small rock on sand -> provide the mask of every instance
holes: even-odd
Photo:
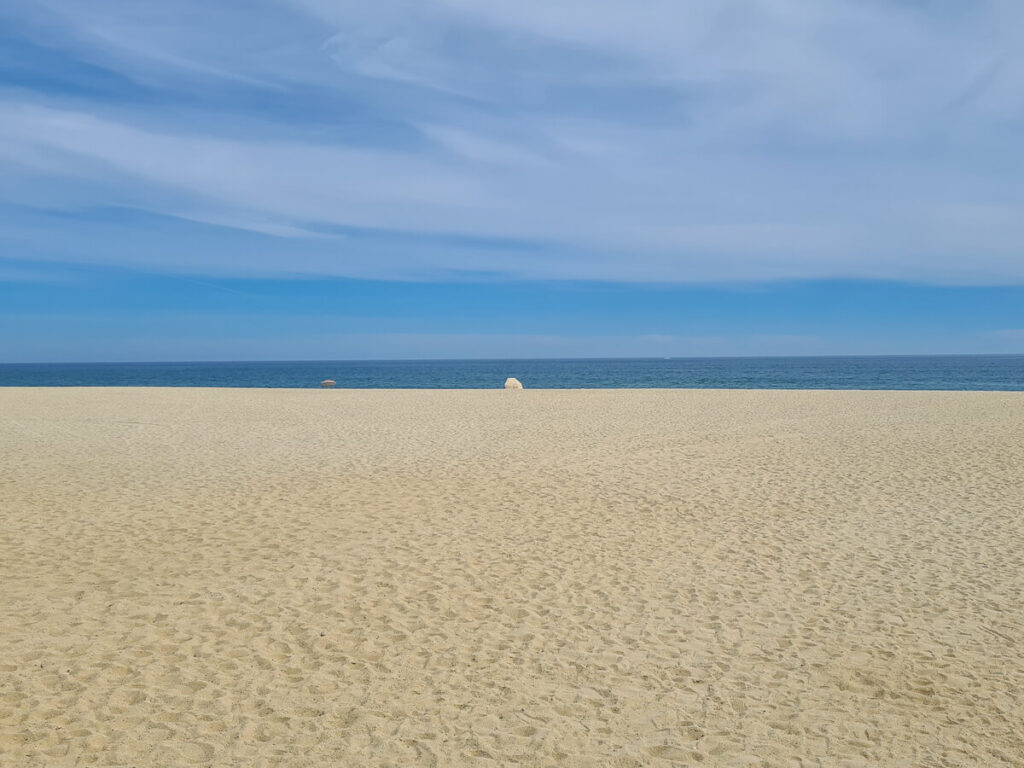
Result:
[[[509,376],[506,380],[504,385],[505,389],[513,389],[522,390],[523,386],[521,382],[517,379]]]

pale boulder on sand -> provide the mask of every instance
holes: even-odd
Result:
[[[522,390],[523,386],[521,382],[516,378],[510,377],[506,379],[506,380],[504,385],[505,389],[514,390]]]

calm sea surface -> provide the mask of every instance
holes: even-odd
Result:
[[[343,361],[59,364],[0,364],[0,386],[141,386],[299,388],[318,387],[321,379],[335,379],[339,388],[500,388],[508,375],[518,377],[527,388],[721,388],[955,390],[1024,390],[1024,355],[968,356],[803,357],[721,358],[422,361]]]

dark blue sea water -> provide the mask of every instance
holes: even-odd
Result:
[[[0,364],[0,386],[141,386],[303,388],[318,387],[321,379],[332,378],[343,388],[499,388],[508,376],[518,377],[527,388],[725,388],[945,390],[1024,390],[1024,355],[967,356],[802,357],[726,358],[396,361],[221,362],[177,363]]]

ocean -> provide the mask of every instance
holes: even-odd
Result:
[[[1024,355],[951,355],[947,356],[760,357],[713,358],[456,360],[370,361],[208,362],[0,364],[0,386],[138,386],[278,388],[318,388],[322,379],[335,379],[338,388],[501,388],[507,376],[519,377],[526,388],[728,388],[751,389],[824,389],[1024,391]]]

